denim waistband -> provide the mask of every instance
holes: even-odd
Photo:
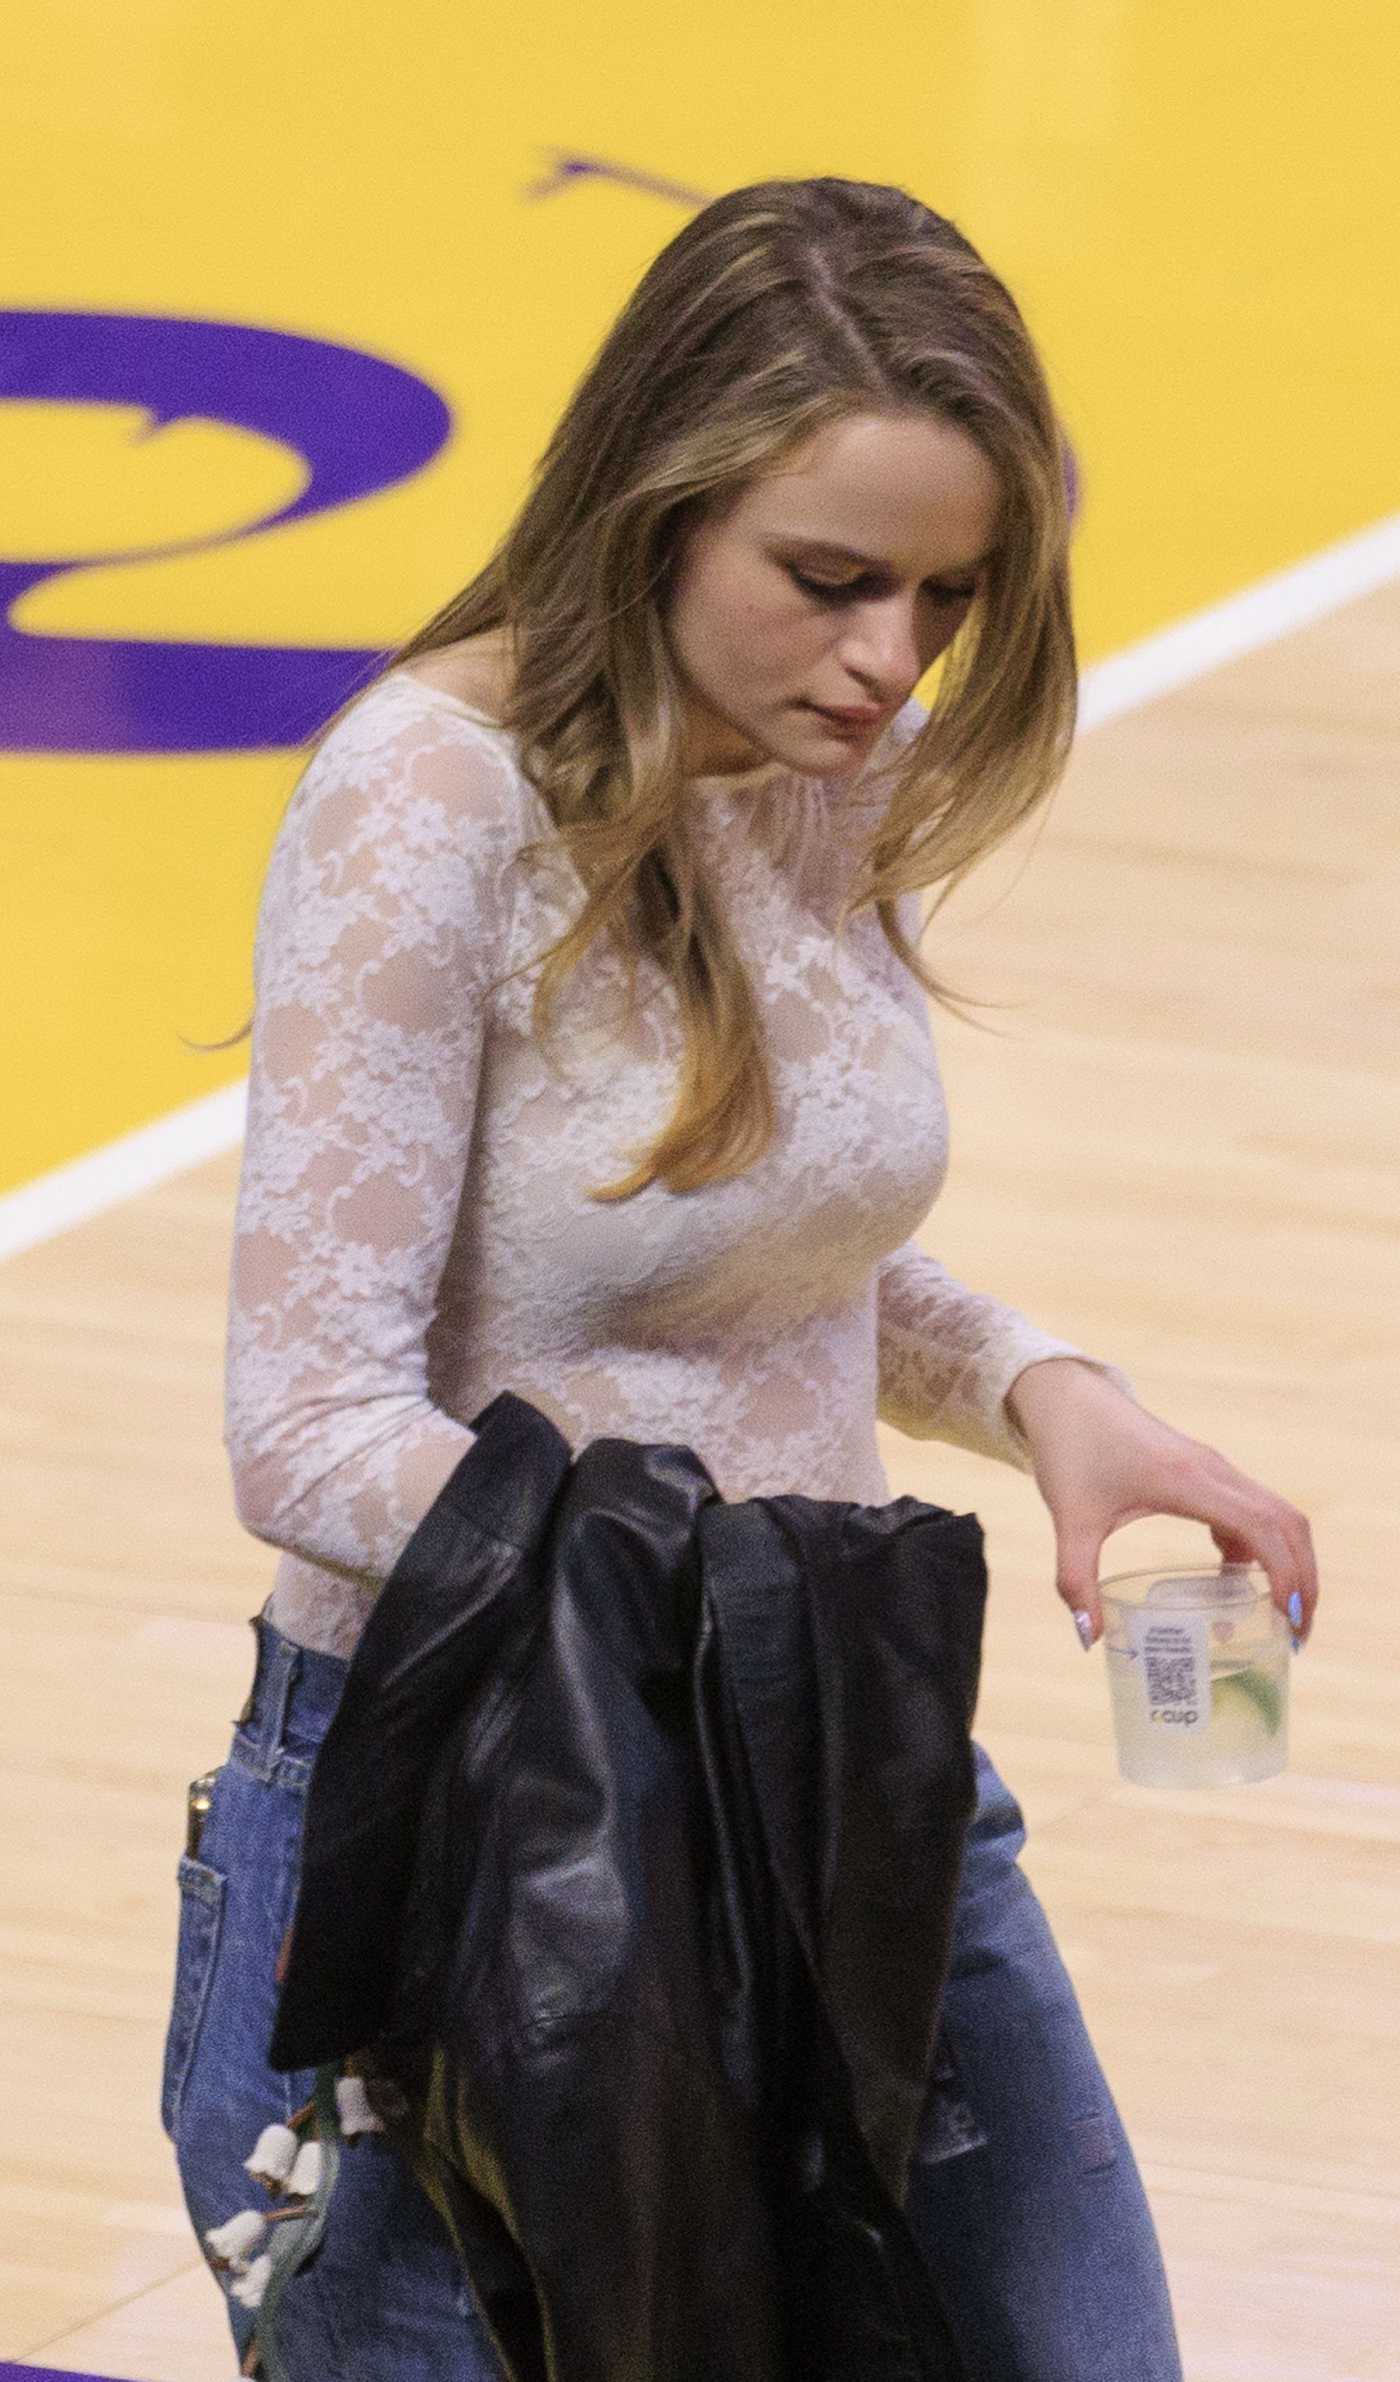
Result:
[[[250,1620],[256,1643],[255,1677],[235,1727],[234,1758],[257,1778],[300,1786],[308,1778],[313,1758],[340,1700],[349,1665],[346,1659],[297,1644],[260,1613]]]

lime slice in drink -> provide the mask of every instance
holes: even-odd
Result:
[[[1219,1719],[1227,1721],[1232,1709],[1238,1714],[1240,1710],[1239,1698],[1256,1710],[1269,1734],[1276,1733],[1282,1718],[1282,1697],[1280,1688],[1260,1669],[1250,1667],[1215,1675],[1212,1679],[1212,1725]]]

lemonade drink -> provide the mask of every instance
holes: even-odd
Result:
[[[1142,1665],[1125,1651],[1109,1649],[1107,1660],[1120,1774],[1137,1783],[1166,1786],[1207,1786],[1249,1782],[1269,1777],[1287,1765],[1287,1689],[1289,1656],[1286,1643],[1249,1662],[1219,1654],[1209,1658],[1207,1718],[1203,1727],[1184,1726],[1170,1717],[1170,1708],[1149,1701]]]
[[[1120,1773],[1135,1783],[1160,1786],[1210,1786],[1252,1782],[1274,1775],[1286,1766],[1290,1665],[1286,1630],[1260,1566],[1224,1565],[1219,1572],[1136,1572],[1100,1584],[1105,1618],[1104,1643]]]

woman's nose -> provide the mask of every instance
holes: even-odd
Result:
[[[887,605],[870,607],[844,640],[841,659],[853,678],[868,690],[869,701],[891,704],[915,684],[927,665],[919,649],[912,610]]]

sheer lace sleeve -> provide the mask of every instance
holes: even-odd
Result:
[[[1132,1382],[1119,1368],[1041,1330],[1019,1310],[961,1285],[931,1256],[909,1241],[885,1258],[878,1269],[878,1415],[911,1438],[937,1438],[1030,1471],[1030,1447],[1003,1402],[1017,1375],[1033,1362],[1052,1356],[1073,1356],[1103,1372],[1133,1396]]]
[[[377,685],[336,724],[297,782],[275,842],[261,896],[254,950],[255,1001],[246,1132],[234,1229],[225,1371],[225,1433],[238,1518],[254,1536],[367,1584],[381,1582],[474,1436],[429,1399],[426,1336],[461,1197],[484,1037],[483,989],[500,966],[509,924],[509,863],[523,835],[519,786],[502,754],[463,716],[419,704],[401,707]]]

